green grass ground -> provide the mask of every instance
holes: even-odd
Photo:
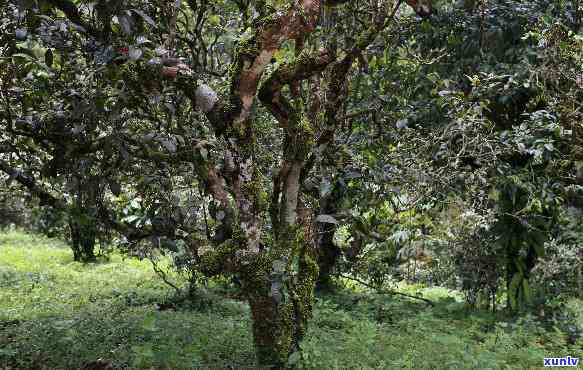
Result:
[[[111,361],[120,367],[134,369],[226,369],[255,368],[247,305],[242,302],[220,297],[220,289],[211,289],[212,300],[205,305],[158,311],[157,303],[167,301],[173,292],[156,277],[148,263],[115,255],[109,262],[83,265],[72,261],[70,250],[60,242],[14,232],[0,234],[0,369],[77,369],[85,362],[103,358]],[[309,335],[302,344],[303,356],[298,367],[313,369],[528,369],[542,367],[543,357],[568,355],[583,357],[581,342],[567,346],[565,335],[556,330],[540,328],[529,316],[507,322],[488,313],[469,311],[443,288],[424,289],[425,296],[438,302],[435,307],[402,298],[346,290],[333,296],[319,296]]]

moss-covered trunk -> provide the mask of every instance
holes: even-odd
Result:
[[[71,247],[73,252],[74,260],[80,262],[92,262],[96,260],[96,257],[94,252],[96,236],[95,226],[92,224],[84,224],[70,218],[69,223],[71,238]]]
[[[249,297],[249,302],[252,314],[253,330],[253,335],[256,351],[258,364],[263,367],[277,369],[283,369],[287,367],[290,355],[296,350],[299,339],[293,329],[292,322],[296,320],[294,316],[293,307],[290,303],[279,304],[273,298],[265,295],[256,294]]]
[[[251,311],[254,341],[258,363],[261,368],[280,369],[290,368],[299,357],[299,345],[306,332],[308,321],[311,317],[314,298],[314,288],[318,270],[313,244],[303,240],[303,232],[299,237],[294,233],[286,233],[285,239],[277,241],[273,249],[257,256],[254,261],[244,268],[242,274],[244,285]]]

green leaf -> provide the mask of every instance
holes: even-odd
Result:
[[[16,58],[21,58],[25,60],[26,61],[33,61],[34,59],[31,55],[24,53],[17,53],[12,55],[13,61],[15,57]],[[16,63],[16,60],[15,61]]]
[[[287,264],[285,260],[274,260],[272,264],[273,272],[280,274],[285,272]]]
[[[141,17],[149,24],[154,27],[156,27],[156,24],[153,19],[146,14],[146,13],[141,10],[137,9],[132,9],[132,11],[139,15]]]
[[[17,40],[21,41],[26,40],[27,36],[27,30],[24,28],[19,28],[15,30],[15,36]]]
[[[130,35],[132,34],[132,22],[130,18],[128,16],[124,15],[119,15],[118,17],[118,21],[120,26],[122,30],[125,34]]]
[[[216,15],[211,15],[208,19],[209,23],[212,25],[216,26],[220,24],[220,16],[215,14]]]
[[[319,215],[316,217],[316,221],[321,223],[338,224],[339,224],[339,221],[334,218],[333,216],[329,215],[321,214],[323,215]]]
[[[162,140],[161,143],[168,151],[172,153],[176,152],[177,149],[176,144],[169,140]]]
[[[332,189],[332,185],[329,181],[325,180],[320,183],[319,192],[321,197],[325,197],[331,193]]]
[[[292,367],[296,364],[301,360],[301,352],[297,351],[295,351],[289,356],[288,361],[288,366]]]
[[[45,63],[47,66],[48,67],[52,67],[54,58],[53,59],[53,55],[52,48],[51,50],[50,48],[46,50],[45,55]]]
[[[202,147],[201,146],[200,151],[201,157],[206,160],[208,155],[208,150],[206,148]]]
[[[141,217],[138,215],[131,215],[122,219],[122,221],[129,223],[132,223],[139,219]]]

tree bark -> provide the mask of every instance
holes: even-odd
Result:
[[[317,290],[328,290],[332,289],[332,274],[335,267],[341,254],[341,250],[334,242],[334,236],[338,225],[330,223],[320,223],[318,228],[319,234],[317,241],[319,272],[319,276],[317,282]],[[320,214],[333,215],[337,213],[338,209],[338,203],[342,198],[343,192],[335,185],[329,195],[320,198]]]
[[[318,239],[318,256],[319,274],[317,282],[317,290],[330,290],[332,287],[332,274],[334,269],[341,254],[341,251],[339,247],[335,245],[333,240],[336,229],[336,225],[332,224],[323,224],[320,228],[320,235]]]
[[[71,247],[73,252],[74,260],[76,261],[85,263],[90,262],[94,262],[96,258],[94,251],[96,235],[95,224],[84,225],[70,218],[69,223],[71,238]]]
[[[281,233],[273,251],[258,255],[255,261],[242,270],[243,284],[251,310],[253,326],[253,335],[259,366],[274,369],[284,369],[291,366],[294,358],[293,354],[299,351],[299,344],[306,332],[308,321],[312,314],[315,281],[318,274],[318,268],[313,243],[306,239],[305,231],[300,227],[289,227],[286,232]],[[290,254],[284,252],[294,251]]]

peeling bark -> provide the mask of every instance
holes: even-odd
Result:
[[[300,185],[299,181],[303,164],[302,162],[293,162],[290,167],[290,169],[285,179],[284,189],[281,204],[281,221],[286,225],[294,225],[296,221],[297,213],[298,194],[299,194]]]

